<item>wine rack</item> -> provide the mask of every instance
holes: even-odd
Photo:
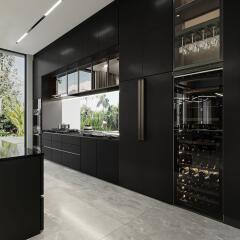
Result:
[[[211,216],[215,218],[221,218],[222,214],[222,161],[223,127],[222,121],[223,109],[223,95],[222,72],[221,70],[214,71],[184,76],[179,76],[174,79],[174,86],[175,90],[174,97],[174,115],[175,161],[175,200],[176,204],[180,205]]]

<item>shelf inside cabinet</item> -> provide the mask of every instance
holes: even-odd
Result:
[[[185,21],[195,17],[197,17],[204,14],[215,10],[219,8],[220,5],[219,0],[211,0],[213,1],[205,0],[194,0],[190,2],[182,5],[176,8],[175,13],[176,11],[176,21],[177,25],[179,21]]]

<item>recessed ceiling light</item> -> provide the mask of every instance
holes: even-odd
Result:
[[[20,43],[36,26],[46,17],[59,5],[62,3],[62,0],[57,1],[44,15],[32,26],[32,27],[17,40],[16,44]]]
[[[16,43],[20,43],[28,34],[29,33],[24,33],[17,41]]]
[[[62,3],[62,0],[60,0],[56,2],[44,15],[45,17],[49,15],[56,7]]]

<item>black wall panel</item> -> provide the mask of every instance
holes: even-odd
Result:
[[[239,186],[240,180],[240,163],[239,159],[240,153],[240,143],[239,139],[240,133],[240,129],[239,125],[240,121],[240,52],[240,22],[237,18],[238,14],[238,6],[237,2],[228,1],[224,1],[224,134],[224,187],[224,208],[225,222],[234,226],[240,227],[240,209],[239,205],[240,201],[240,190]]]

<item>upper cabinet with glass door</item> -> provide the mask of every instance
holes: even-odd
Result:
[[[57,88],[57,94],[58,96],[62,96],[67,95],[67,76],[68,75],[65,74],[57,76],[57,85],[56,90]]]
[[[74,70],[68,73],[68,95],[69,95],[73,94],[78,93],[78,71],[76,70]]]
[[[105,61],[98,62],[97,64],[93,65],[93,82],[96,90],[97,89],[115,86],[119,85],[119,58],[112,58],[114,59],[109,59]]]
[[[88,67],[81,67],[79,71],[79,92],[81,92],[88,91],[92,89],[92,67],[90,66],[86,66]]]
[[[221,31],[220,22],[221,18],[220,3],[221,0],[176,0],[175,19],[175,70],[179,70],[188,67],[196,67],[210,64],[222,61],[221,60]]]

